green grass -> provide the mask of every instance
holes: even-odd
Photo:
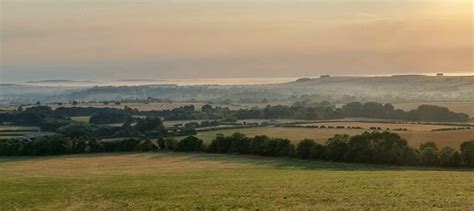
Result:
[[[80,122],[89,123],[90,117],[91,116],[79,116],[75,117],[71,117],[72,120],[78,122]]]
[[[355,209],[373,207],[381,209],[394,208],[419,208],[423,209],[442,208],[474,209],[474,171],[459,169],[446,170],[427,168],[412,168],[354,164],[331,163],[280,158],[267,158],[251,156],[172,153],[145,153],[143,154],[108,154],[78,155],[34,158],[28,157],[0,158],[0,209],[28,208],[47,209],[144,209],[162,208],[195,209],[201,208],[208,209],[265,208],[263,209],[294,208],[311,209],[344,208]]]

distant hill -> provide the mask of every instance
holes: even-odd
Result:
[[[210,101],[217,102],[221,101],[232,102],[261,102],[267,100],[292,102],[304,100],[320,101],[328,101],[334,103],[345,103],[354,101],[397,102],[405,102],[422,101],[426,102],[461,101],[474,101],[474,76],[433,76],[411,75],[398,75],[396,76],[374,77],[333,77],[327,76],[319,78],[305,78],[286,83],[261,85],[197,85],[193,86],[163,85],[119,86],[103,86],[87,87],[63,90],[63,94],[57,94],[34,96],[30,100],[61,101],[69,100],[90,101],[136,99],[145,99],[149,97],[177,101],[187,100]],[[39,91],[24,88],[20,90],[15,90],[15,94],[30,94]]]
[[[93,81],[83,81],[67,80],[40,80],[36,81],[28,81],[24,83],[30,84],[47,83],[96,83]]]

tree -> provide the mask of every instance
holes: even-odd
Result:
[[[457,166],[459,165],[461,160],[460,155],[457,151],[447,146],[443,148],[438,152],[438,156],[439,163],[441,166],[448,167],[452,167]]]
[[[226,138],[230,139],[230,145],[229,152],[232,153],[236,153],[245,154],[249,153],[249,149],[250,141],[244,134],[240,133],[235,133],[228,137]]]
[[[473,167],[474,165],[474,140],[470,140],[472,141],[463,142],[460,147],[460,149],[462,160],[464,164],[464,165]]]
[[[325,146],[324,146],[321,144],[315,143],[312,148],[311,151],[311,159],[324,159],[325,153]]]
[[[177,143],[176,147],[176,151],[191,152],[201,151],[203,141],[200,139],[193,136],[188,136]]]
[[[286,139],[277,139],[277,147],[275,156],[293,156],[295,153],[295,146],[292,144],[291,144],[290,140]]]
[[[250,146],[250,153],[256,155],[264,155],[264,148],[265,144],[269,139],[269,137],[264,135],[260,136],[256,136],[252,139],[249,148]]]
[[[137,130],[143,133],[149,131],[158,131],[160,132],[164,130],[165,128],[160,118],[148,118],[148,117],[144,119],[139,119],[136,124],[135,127]]]
[[[146,139],[146,140],[139,144],[138,143],[137,150],[139,151],[146,152],[150,151],[154,151],[158,148],[148,139]]]
[[[434,148],[432,149],[438,150],[438,148],[436,144],[436,143],[433,142],[433,141],[430,141],[420,144],[419,150],[422,151],[426,148],[429,147]]]
[[[419,158],[420,164],[430,166],[434,166],[438,165],[437,151],[435,148],[431,147],[425,147],[420,153]]]
[[[140,145],[140,141],[136,139],[130,138],[132,139],[126,139],[118,142],[118,149],[116,150],[123,152],[129,152],[136,151],[138,148],[139,143]]]
[[[304,139],[298,143],[296,149],[296,156],[302,159],[310,159],[312,156],[313,146],[314,148],[315,143],[313,140],[309,139]]]
[[[345,156],[348,150],[349,135],[340,135],[338,134],[331,138],[326,142],[326,151],[325,149],[327,159],[333,161],[341,161],[345,160]]]

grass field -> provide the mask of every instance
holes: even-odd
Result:
[[[333,163],[313,161],[305,161],[282,158],[267,158],[250,156],[166,153],[146,153],[144,154],[111,154],[79,155],[33,158],[26,157],[0,158],[0,209],[30,208],[37,209],[73,209],[77,210],[88,209],[228,209],[247,208],[280,209],[284,208],[303,209],[335,209],[340,208],[351,209],[378,208],[376,209],[405,208],[431,209],[436,208],[474,209],[474,171],[459,169],[455,170],[427,169],[370,165]]]
[[[270,127],[259,127],[253,128],[230,129],[198,132],[197,136],[207,142],[210,142],[217,134],[221,133],[225,135],[230,135],[236,132],[244,133],[248,136],[252,137],[256,135],[265,135],[278,138],[288,138],[296,143],[305,138],[313,139],[319,143],[325,143],[327,139],[332,137],[336,134],[341,134],[356,135],[362,133],[367,130],[361,129],[324,129],[302,128],[292,128]],[[463,141],[474,140],[474,129],[469,130],[441,131],[414,131],[416,130],[408,131],[390,131],[400,134],[401,137],[405,138],[410,146],[417,147],[422,143],[428,141],[433,141],[441,147],[444,146],[450,146],[457,149]]]
[[[81,122],[88,123],[90,119],[90,116],[79,116],[75,117],[70,117],[71,119],[77,122]]]

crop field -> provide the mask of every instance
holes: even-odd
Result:
[[[141,153],[139,154],[101,154],[46,157],[22,157],[0,158],[0,209],[51,209],[56,210],[73,209],[77,210],[92,209],[233,209],[241,208],[252,209],[258,208],[269,209],[362,209],[366,208],[389,209],[431,209],[435,208],[474,209],[474,172],[466,169],[450,169],[395,167],[375,165],[349,164],[299,160],[283,158],[268,158],[252,156],[169,153]]]
[[[426,104],[440,106],[449,108],[451,111],[458,112],[466,113],[472,117],[474,116],[474,102],[411,102],[407,103],[394,103],[393,105],[397,108],[399,108],[403,110],[407,110],[416,109],[419,105]]]
[[[325,143],[329,137],[330,138],[337,134],[342,134],[355,135],[363,133],[365,131],[370,131],[372,130],[360,129],[340,129],[332,128],[334,129],[298,128],[272,127],[258,127],[254,128],[228,129],[210,131],[198,132],[197,136],[206,142],[210,142],[218,134],[230,135],[236,132],[239,132],[251,137],[258,135],[266,135],[270,137],[281,138],[287,138],[296,143],[306,138],[313,139],[319,143]],[[474,140],[474,129],[468,130],[436,131],[422,131],[418,130],[398,131],[390,131],[400,134],[401,137],[405,138],[410,146],[417,147],[422,143],[428,141],[434,141],[439,147],[448,146],[458,149],[462,142],[470,140]]]
[[[141,111],[162,110],[169,110],[180,107],[184,106],[193,105],[196,109],[200,109],[204,105],[208,103],[200,103],[178,102],[174,102],[170,103],[122,103],[118,105],[113,103],[109,103],[106,105],[102,103],[80,103],[76,105],[68,104],[59,105],[57,104],[46,104],[54,109],[61,107],[86,107],[107,108],[113,108],[122,109],[127,106],[133,109],[137,109]],[[228,108],[233,110],[240,109],[251,108],[256,106],[261,108],[267,104],[227,104],[223,105],[219,104],[211,104],[214,106],[228,107]],[[12,110],[16,108],[13,106],[8,107],[4,107],[6,109]]]
[[[0,139],[8,138],[12,138],[34,132],[38,132],[40,129],[37,127],[18,126],[0,126]]]
[[[341,126],[345,128],[352,127],[360,127],[364,129],[369,129],[373,127],[379,127],[385,130],[385,129],[389,128],[391,130],[402,129],[406,129],[409,131],[430,131],[442,129],[454,128],[465,127],[463,126],[444,125],[426,124],[406,123],[402,124],[394,123],[367,122],[346,121],[342,122],[333,122],[328,121],[328,122],[311,123],[305,124],[299,124],[302,126],[315,126],[336,127]],[[473,126],[467,126],[472,128]]]

